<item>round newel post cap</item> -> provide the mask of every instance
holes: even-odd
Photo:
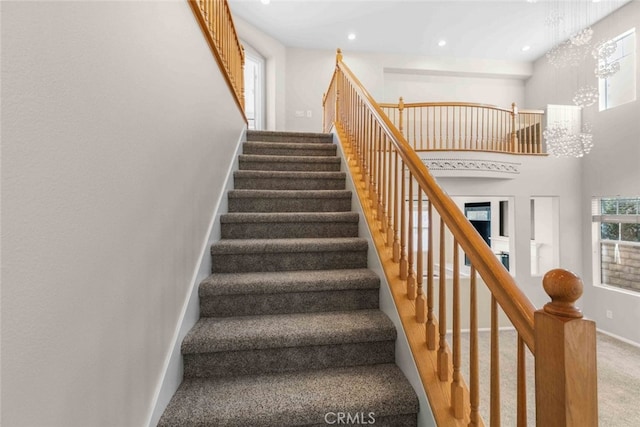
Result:
[[[583,282],[578,276],[569,271],[561,269],[553,269],[545,274],[543,281],[543,286],[545,291],[552,300],[544,306],[544,312],[561,317],[572,318],[583,318],[582,311],[573,304],[582,296],[583,290]]]
[[[336,52],[336,64],[340,63],[342,61],[343,57],[342,51],[339,47]]]

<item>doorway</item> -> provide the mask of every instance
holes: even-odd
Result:
[[[245,104],[245,112],[248,123],[248,129],[253,130],[264,130],[265,79],[265,61],[263,57],[245,44],[244,90]]]
[[[466,217],[478,232],[486,243],[491,246],[491,202],[481,202],[479,203],[465,203],[464,208],[465,217]],[[470,261],[465,253],[465,265],[470,266]]]

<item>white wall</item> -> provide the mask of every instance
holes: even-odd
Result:
[[[191,289],[223,182],[244,125],[233,99],[186,2],[2,2],[2,10],[2,356],[2,424],[8,426],[142,426],[148,418],[175,335],[180,314]]]
[[[581,200],[574,219],[582,222],[581,244],[576,248],[584,260],[584,268],[579,272],[585,283],[583,302],[585,314],[597,322],[598,328],[640,344],[640,329],[636,328],[640,321],[640,296],[618,291],[593,286],[594,279],[590,268],[595,259],[591,250],[591,198],[595,196],[635,196],[639,195],[640,170],[638,166],[640,158],[640,94],[636,92],[636,101],[607,111],[598,112],[597,105],[587,108],[583,114],[584,119],[592,123],[594,139],[594,149],[581,160],[580,188]],[[549,103],[570,104],[577,83],[588,78],[592,84],[597,84],[592,72],[595,64],[590,62],[577,69],[556,69],[548,64],[544,57],[535,63],[533,76],[526,84],[526,99],[530,103],[539,107]],[[640,28],[640,1],[632,1],[593,27],[595,40],[610,39],[635,26],[636,30],[636,62],[640,57],[640,44],[638,40]],[[614,319],[606,319],[606,310],[613,311]],[[640,82],[640,67],[636,66],[636,79]],[[561,198],[561,215],[567,203]]]
[[[531,68],[529,63],[480,60],[437,59],[408,55],[364,53],[351,53],[344,49],[344,61],[374,98],[377,102],[397,102],[399,96],[404,96],[407,102],[430,101],[460,101],[492,103],[508,108],[514,100],[522,107],[524,99],[524,79],[530,76]],[[286,115],[286,129],[292,131],[320,131],[322,127],[322,95],[327,90],[335,65],[335,51],[294,48],[287,48]],[[304,117],[297,117],[295,112],[305,112]],[[457,86],[464,89],[456,92],[451,91]],[[311,110],[311,117],[306,116]]]
[[[514,213],[512,229],[514,234],[510,236],[510,269],[517,282],[536,307],[540,307],[550,300],[542,288],[542,277],[531,274],[531,247],[530,232],[531,228],[530,201],[531,197],[556,197],[560,199],[559,219],[559,265],[555,265],[578,273],[583,271],[581,254],[582,226],[580,212],[580,202],[579,159],[561,159],[543,156],[513,156],[511,161],[521,163],[519,175],[513,179],[477,178],[462,178],[440,177],[434,172],[438,182],[454,200],[463,200],[471,197],[475,200],[498,198],[509,198],[509,207]],[[477,153],[478,158],[484,158],[482,153]]]
[[[266,130],[286,130],[285,115],[285,96],[287,76],[287,54],[285,46],[278,41],[238,17],[234,16],[234,24],[239,36],[243,43],[249,44],[251,48],[265,58],[266,112]]]
[[[492,77],[482,77],[470,75],[440,75],[427,72],[422,73],[399,70],[387,70],[384,74],[384,98],[381,102],[397,103],[401,95],[405,103],[422,102],[466,102],[488,104],[510,109],[513,102],[517,103],[520,107],[524,107],[524,81],[520,79],[512,79]]]

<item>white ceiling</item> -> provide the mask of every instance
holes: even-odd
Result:
[[[331,49],[341,48],[346,52],[370,52],[415,54],[436,57],[473,58],[524,61],[531,61],[540,57],[553,46],[578,30],[594,23],[630,0],[498,0],[310,0],[271,0],[267,6],[259,0],[229,0],[233,14],[272,36],[288,47]],[[562,16],[561,24],[555,26],[549,24],[554,16]],[[357,35],[352,42],[346,38],[351,31]],[[444,47],[437,46],[440,39],[448,41]],[[526,45],[531,47],[526,53],[521,49]]]

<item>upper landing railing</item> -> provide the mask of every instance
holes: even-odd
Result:
[[[508,109],[482,104],[452,102],[424,103],[404,103],[401,96],[398,104],[384,103],[379,105],[392,122],[416,151],[441,150],[453,151],[458,150],[499,152],[523,154],[543,154],[542,141],[542,119],[544,112],[539,110],[519,110],[515,103]]]
[[[244,67],[245,57],[244,48],[240,42],[234,25],[232,15],[227,0],[188,0],[190,6],[218,63],[226,81],[234,96],[237,105],[244,116]]]
[[[584,319],[574,303],[582,294],[582,281],[572,273],[558,269],[547,272],[542,284],[551,301],[538,311],[459,208],[439,185],[405,138],[342,60],[342,54],[338,51],[335,71],[323,100],[325,132],[335,128],[344,151],[348,165],[421,379],[438,426],[500,426],[502,418],[508,426],[524,427],[529,422],[541,427],[596,427],[598,422],[595,323]],[[514,388],[501,391],[501,363],[514,368],[504,370],[516,384]],[[514,340],[500,346],[500,328],[509,325],[516,330]],[[480,329],[486,330],[487,344],[480,346]],[[513,359],[505,360],[503,350],[514,350]],[[463,379],[463,360],[468,361],[468,377]],[[533,372],[527,360],[528,353],[534,357]],[[471,264],[467,272],[464,264],[465,254]],[[468,347],[462,344],[463,336],[470,338]],[[535,390],[535,399],[528,397],[528,390]]]

